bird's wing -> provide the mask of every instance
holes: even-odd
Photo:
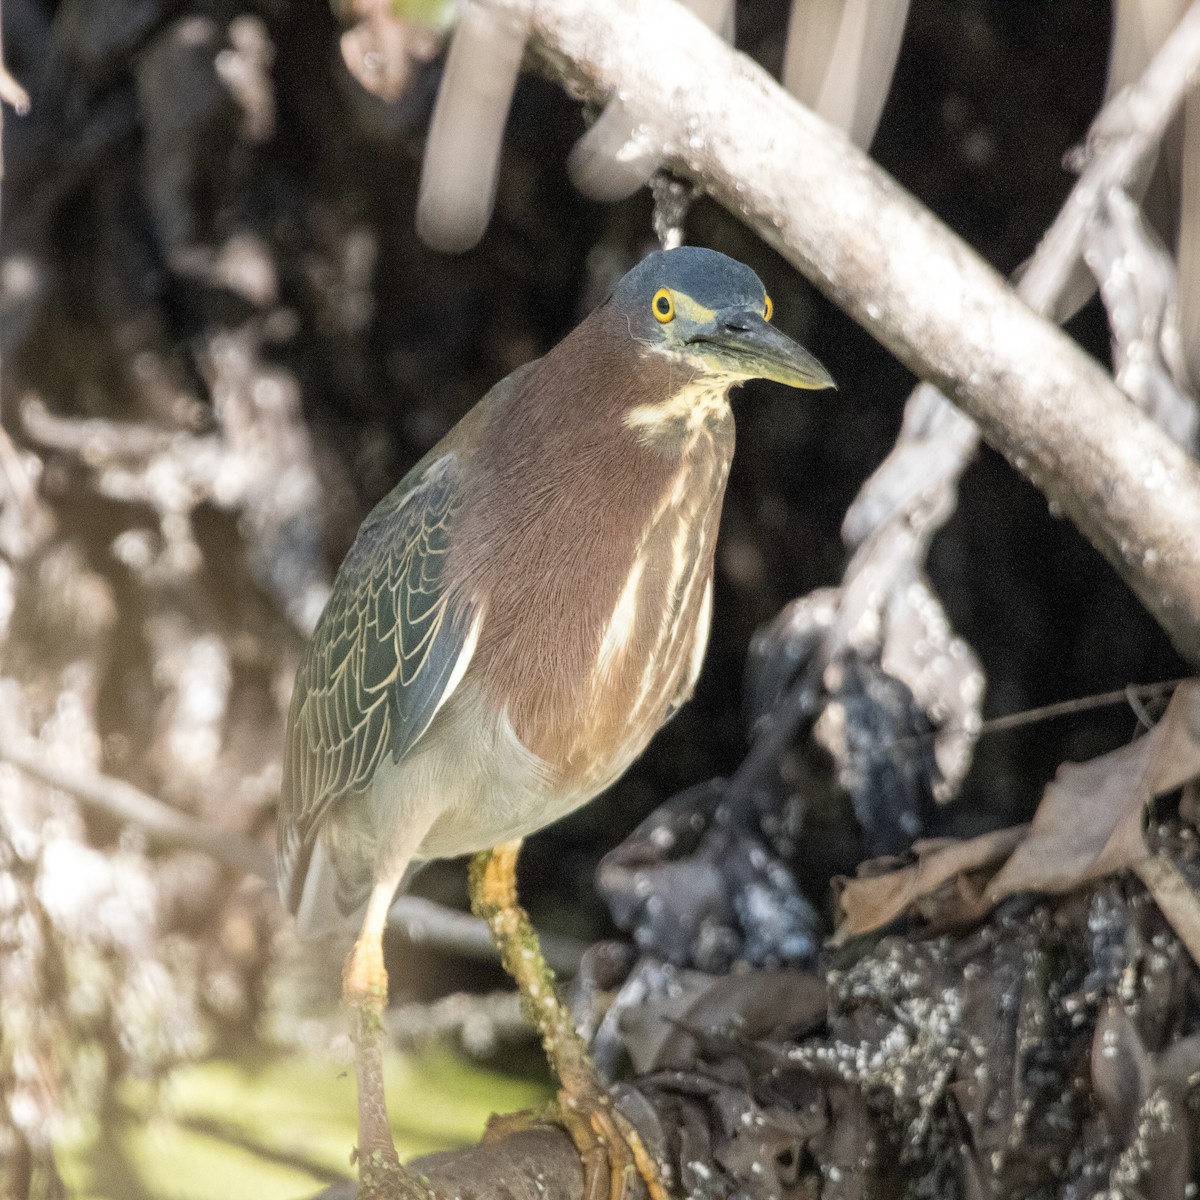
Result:
[[[405,479],[367,518],[335,581],[331,597],[313,635],[297,677],[289,715],[280,802],[279,873],[281,891],[293,912],[299,901],[313,839],[329,807],[345,794],[366,790],[385,753],[397,761],[410,751],[461,680],[478,638],[482,612],[477,603],[447,586],[445,570],[453,526],[462,498],[459,462],[452,451]]]

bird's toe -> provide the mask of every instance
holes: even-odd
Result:
[[[583,1161],[585,1179],[584,1200],[632,1200],[641,1193],[637,1182],[639,1177],[650,1200],[671,1200],[661,1167],[647,1149],[643,1140],[634,1125],[616,1109],[607,1093],[588,1088],[583,1090],[563,1088],[559,1094],[557,1119],[570,1135]]]

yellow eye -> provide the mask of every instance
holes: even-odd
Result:
[[[765,304],[763,316],[765,321],[770,322],[773,315],[773,304],[769,295],[765,295]]]
[[[675,317],[675,308],[673,298],[668,288],[660,288],[655,294],[652,301],[652,310],[657,320],[664,324],[670,322]]]

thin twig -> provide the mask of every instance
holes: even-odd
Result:
[[[1121,689],[1054,703],[985,720],[978,727],[977,736],[981,737],[989,734],[1017,729],[1050,720],[1103,708],[1124,705],[1129,706],[1148,729],[1155,723],[1146,717],[1142,702],[1168,697],[1188,676],[1177,679],[1142,685],[1128,685]],[[904,748],[932,740],[938,735],[936,730],[896,739],[886,745],[890,749]]]
[[[267,848],[235,831],[216,829],[203,822],[187,816],[169,805],[122,780],[96,772],[59,765],[49,761],[35,741],[24,742],[0,741],[0,758],[49,786],[71,794],[87,805],[142,830],[158,845],[194,850],[206,854],[234,871],[256,875],[271,882],[275,878],[272,854]]]
[[[981,722],[980,735],[1023,727],[1048,720],[1092,710],[1124,704],[1132,706],[1137,701],[1157,699],[1169,696],[1184,678],[1144,685],[1129,685],[1116,691],[1054,703],[1018,713],[1004,715]]]

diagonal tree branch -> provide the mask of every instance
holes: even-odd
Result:
[[[233,871],[260,876],[271,883],[274,879],[274,865],[271,853],[266,847],[235,830],[218,829],[187,815],[121,779],[53,762],[32,738],[23,741],[0,739],[0,762],[7,762],[48,786],[73,795],[89,807],[102,811],[119,821],[141,829],[154,842],[162,846],[192,850],[208,855]]]
[[[1200,28],[1193,18],[1190,25],[1177,29],[1156,54],[1135,86],[1124,88],[1106,104],[1093,123],[1082,156],[1085,160],[1081,174],[1055,219],[1014,282],[1017,292],[1035,311],[1058,321],[1064,316],[1064,303],[1074,312],[1076,297],[1070,294],[1073,266],[1080,261],[1086,230],[1112,192],[1133,189],[1145,163],[1157,153],[1158,145],[1200,67]],[[916,528],[926,545],[950,513],[951,505],[932,500],[941,489],[952,489],[976,450],[979,433],[929,384],[918,385],[906,405],[905,428],[893,451],[866,482],[846,515],[843,531],[848,544],[858,546],[890,512]],[[931,444],[937,444],[936,454],[927,452]]]
[[[841,135],[792,100],[754,62],[732,50],[681,7],[665,0],[488,0],[527,21],[552,70],[585,96],[599,100],[616,92],[662,146],[669,167],[697,181],[773,246],[921,377],[937,386],[979,424],[984,436],[1099,548],[1189,659],[1200,662],[1200,470],[1153,423],[1133,408],[1105,371],[1059,330],[1035,314],[992,268]],[[1195,80],[1200,7],[1193,5],[1171,39],[1183,62],[1182,84]]]
[[[843,537],[852,554],[837,594],[837,615],[821,636],[826,660],[836,662],[851,644],[876,643],[880,659],[909,686],[927,711],[952,714],[942,725],[934,749],[948,794],[969,767],[983,689],[967,686],[978,666],[966,644],[923,637],[924,651],[915,655],[910,619],[937,607],[922,573],[933,537],[955,511],[958,480],[975,455],[979,441],[979,427],[930,384],[922,382],[908,397],[901,432],[891,452],[862,486],[843,521]],[[1186,27],[1167,39],[1135,84],[1113,95],[1092,124],[1084,149],[1072,155],[1081,161],[1082,171],[1058,215],[1014,282],[1018,294],[1037,312],[1060,323],[1088,297],[1080,254],[1109,228],[1112,212],[1133,207],[1127,193],[1144,177],[1200,59],[1200,37]],[[1155,367],[1161,324],[1145,321],[1141,287],[1133,289],[1139,301],[1125,319],[1124,333],[1114,327],[1117,343],[1138,342],[1136,366],[1116,375],[1124,391],[1186,450],[1193,449],[1196,400],[1171,389],[1170,376]],[[829,602],[830,592],[795,600],[775,624],[779,634],[800,641],[816,632],[810,624]],[[1148,246],[1131,275],[1126,258],[1107,272],[1110,293],[1123,279],[1127,290],[1140,280],[1175,278],[1168,264],[1156,269]],[[1137,217],[1130,213],[1128,239],[1133,239]],[[1129,384],[1140,381],[1141,396],[1133,396]],[[1107,304],[1114,323],[1123,310]],[[1151,380],[1158,403],[1150,404]]]

